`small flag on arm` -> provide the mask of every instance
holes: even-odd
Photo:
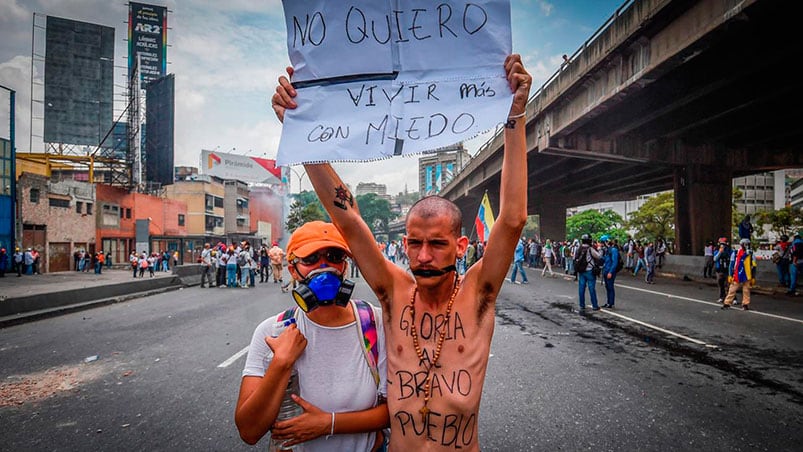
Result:
[[[486,191],[479,207],[477,216],[475,220],[475,227],[479,240],[483,241],[487,241],[494,223],[494,217],[489,198]]]

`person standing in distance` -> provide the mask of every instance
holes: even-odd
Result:
[[[723,303],[727,293],[728,280],[727,275],[730,265],[731,250],[726,237],[722,237],[718,239],[717,247],[714,253],[714,268],[716,275],[717,283],[719,291],[718,303]]]
[[[203,266],[202,271],[200,288],[204,288],[206,287],[210,288],[214,287],[213,280],[213,276],[214,268],[212,264],[212,260],[214,259],[210,243],[204,243],[204,248],[201,254],[201,263]]]
[[[283,281],[282,270],[283,272],[283,261],[285,254],[283,250],[279,247],[278,242],[273,241],[271,248],[268,251],[268,256],[270,260],[270,264],[272,269],[273,279],[273,283],[282,283]]]
[[[370,229],[361,216],[354,197],[329,164],[306,164],[305,168],[319,199],[357,258],[364,278],[382,304],[388,344],[388,397],[392,432],[389,448],[399,451],[431,449],[437,447],[460,448],[470,451],[479,450],[478,425],[480,403],[495,323],[495,303],[527,219],[527,180],[526,107],[532,79],[523,66],[519,54],[506,57],[504,66],[514,98],[504,129],[504,155],[501,167],[499,212],[482,257],[462,277],[457,273],[455,263],[465,252],[469,239],[461,235],[462,213],[454,203],[438,195],[421,198],[407,213],[404,243],[409,259],[409,271],[389,262],[377,247]],[[274,110],[281,121],[286,108],[296,108],[295,90],[286,77],[281,77],[272,101]],[[439,380],[450,375],[459,375],[471,380],[471,388],[461,393],[455,387],[451,390],[442,385],[435,391]],[[427,328],[427,319],[445,319],[439,333]],[[417,382],[410,381],[408,375],[416,375]]]
[[[598,312],[599,308],[595,285],[596,279],[593,273],[594,261],[598,261],[602,257],[592,244],[592,240],[589,234],[583,234],[581,237],[581,242],[573,257],[578,278],[579,309],[581,313],[585,313],[585,292],[587,286],[593,310]]]
[[[606,291],[607,301],[603,308],[613,309],[615,305],[615,282],[620,251],[617,246],[608,235],[604,235],[600,238],[600,242],[603,243],[604,249],[602,274]]]
[[[740,287],[743,295],[742,304],[743,310],[749,310],[751,286],[755,285],[755,279],[756,263],[750,245],[750,240],[746,238],[740,239],[740,249],[732,251],[730,262],[730,269],[728,278],[730,285],[728,293],[721,309],[726,309],[730,308],[736,296],[736,293]]]

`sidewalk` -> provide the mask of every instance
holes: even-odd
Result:
[[[184,286],[182,280],[171,272],[155,272],[154,277],[149,277],[147,271],[144,278],[133,278],[131,270],[104,268],[101,274],[78,272],[73,271],[49,273],[38,275],[23,275],[19,277],[14,273],[6,273],[5,277],[0,278],[0,327],[8,326],[99,305],[112,303],[169,290],[177,289]]]

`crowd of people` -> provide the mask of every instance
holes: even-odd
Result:
[[[18,247],[16,247],[13,254],[9,255],[8,251],[4,248],[0,248],[0,277],[4,277],[6,273],[15,273],[19,278],[23,275],[40,275],[40,271],[41,257],[39,251],[30,247],[23,251]]]
[[[791,240],[788,235],[781,235],[774,245],[771,259],[776,267],[778,278],[778,286],[787,289],[785,294],[796,297],[798,281],[803,273],[803,237],[798,233],[793,236]]]
[[[265,243],[257,251],[246,239],[238,243],[227,244],[220,242],[213,246],[209,243],[205,244],[197,262],[203,264],[201,288],[254,288],[256,283],[256,275],[260,273],[260,282],[268,282],[268,272],[272,272],[274,276],[274,283],[278,283],[282,276],[276,278],[277,272],[271,268],[269,250]],[[277,247],[275,241],[272,247]]]
[[[660,237],[655,240],[636,240],[628,237],[625,243],[620,245],[619,240],[606,234],[595,240],[588,234],[583,234],[579,239],[560,241],[554,241],[547,239],[542,242],[537,238],[521,238],[516,248],[511,275],[505,280],[517,284],[529,284],[524,267],[535,269],[542,268],[540,276],[556,277],[555,268],[577,281],[579,286],[578,294],[580,311],[585,312],[585,293],[588,292],[593,310],[615,307],[615,281],[618,274],[624,271],[636,278],[644,270],[644,280],[646,284],[655,284],[656,269],[661,267],[668,249],[666,241]],[[597,281],[605,287],[607,298],[605,305],[599,306],[595,285]],[[516,280],[519,275],[522,281]]]
[[[160,271],[165,272],[171,271],[172,266],[178,265],[178,251],[171,252],[167,250],[160,252],[151,252],[150,254],[145,251],[138,253],[132,250],[128,257],[128,261],[133,273],[134,279],[138,276],[142,278],[147,270],[150,277],[154,277],[156,272]]]

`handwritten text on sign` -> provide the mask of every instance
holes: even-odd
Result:
[[[278,165],[318,161],[360,161],[421,152],[450,145],[487,131],[505,120],[512,97],[502,64],[510,51],[510,10],[508,1],[494,0],[466,2],[448,1],[437,3],[418,1],[378,2],[374,0],[348,2],[284,1],[290,59],[295,70],[293,81],[298,91],[297,102],[300,107],[286,114],[277,161]]]

